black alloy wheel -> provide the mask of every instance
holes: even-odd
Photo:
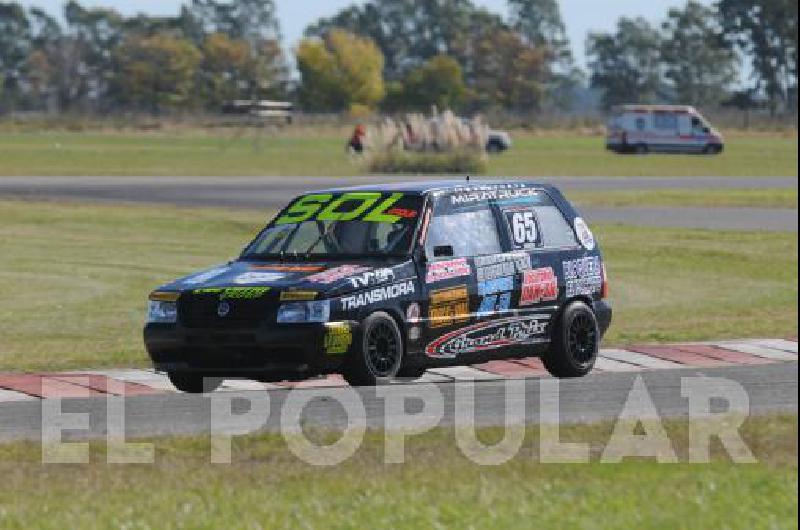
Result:
[[[552,376],[561,378],[580,377],[589,373],[595,364],[599,348],[599,331],[596,318],[593,311],[587,304],[581,301],[575,301],[567,306],[558,320],[553,323],[550,348],[542,356],[542,361],[545,367]]]
[[[569,353],[572,358],[579,363],[584,364],[593,361],[597,347],[597,331],[596,326],[592,319],[585,313],[580,313],[573,318],[567,331],[567,337]]]
[[[398,324],[391,316],[384,312],[376,312],[366,318],[361,327],[360,340],[344,367],[343,376],[352,386],[372,386],[390,382],[399,372],[403,359],[404,345]]]
[[[400,349],[399,339],[396,335],[392,326],[387,321],[378,321],[367,331],[366,344],[366,360],[371,372],[377,377],[385,377],[393,375],[398,362],[402,356]]]

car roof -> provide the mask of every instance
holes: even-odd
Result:
[[[344,187],[339,187],[317,190],[313,193],[325,192],[330,193],[339,193],[357,191],[379,191],[402,192],[420,195],[436,191],[464,191],[469,188],[492,187],[511,185],[548,190],[555,189],[552,185],[545,184],[522,180],[510,179],[505,180],[495,179],[483,179],[475,180],[471,179],[427,180],[420,179],[415,181],[400,182],[379,184],[372,184]]]

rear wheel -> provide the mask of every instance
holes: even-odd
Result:
[[[591,308],[583,302],[578,301],[570,304],[565,310],[553,329],[551,347],[542,358],[543,364],[551,375],[561,378],[580,377],[589,373],[595,364],[599,347],[599,332],[596,318]]]
[[[181,372],[167,372],[168,377],[175,388],[183,392],[197,394],[213,392],[222,384],[223,379],[219,377],[210,377],[200,374]]]
[[[390,382],[399,372],[403,357],[403,340],[398,326],[394,319],[385,312],[376,312],[366,318],[362,326],[361,339],[347,363],[344,370],[343,376],[352,386],[372,386]]]

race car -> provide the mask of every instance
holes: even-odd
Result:
[[[165,372],[178,390],[195,393],[214,391],[225,378],[249,378],[266,382],[298,379],[338,372],[352,385],[377,385],[399,378],[418,378],[428,368],[481,362],[489,359],[540,356],[546,369],[556,377],[577,377],[590,373],[612,316],[605,268],[598,243],[585,220],[555,187],[527,182],[496,182],[445,181],[329,189],[305,194],[292,201],[247,245],[237,259],[165,284],[150,294],[144,342],[156,369]]]

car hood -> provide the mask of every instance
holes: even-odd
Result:
[[[204,289],[239,287],[266,287],[275,292],[294,291],[313,291],[317,298],[332,297],[410,278],[415,276],[415,270],[411,259],[375,260],[361,260],[354,261],[316,262],[271,262],[235,261],[186,276],[163,286],[158,290],[183,292]]]

